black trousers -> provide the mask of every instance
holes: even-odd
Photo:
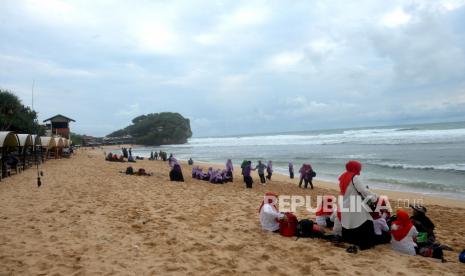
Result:
[[[376,245],[377,244],[385,244],[390,243],[391,239],[391,234],[388,232],[382,231],[382,234],[380,235],[374,235]]]
[[[293,179],[294,177],[294,172],[292,171],[290,171],[290,178]]]
[[[260,180],[262,184],[266,183],[265,177],[264,174],[259,174]]]
[[[246,184],[246,188],[252,188],[253,180],[251,176],[244,176],[244,179]]]
[[[373,222],[374,221],[368,220],[363,223],[363,224],[356,228],[352,229],[347,229],[343,227],[342,230],[342,239],[346,242],[355,245],[359,246],[361,250],[369,249],[374,246],[376,242],[375,238]]]
[[[311,189],[313,189],[313,185],[312,180],[310,180],[304,179],[304,184],[305,182],[304,187],[305,188],[309,187],[308,186],[309,183],[311,187]]]
[[[267,174],[266,178],[269,180],[271,180],[272,173],[271,172],[267,172]]]

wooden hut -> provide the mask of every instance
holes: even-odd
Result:
[[[0,131],[0,154],[1,152],[0,161],[0,179],[3,177],[8,176],[10,175],[12,171],[16,171],[18,173],[20,169],[17,165],[13,167],[12,167],[5,162],[7,157],[9,153],[14,151],[17,150],[17,149],[19,145],[19,141],[17,136],[14,132],[4,131]]]
[[[49,135],[59,135],[66,138],[70,138],[70,131],[69,124],[70,122],[74,122],[76,121],[72,119],[67,117],[60,114],[56,115],[43,121],[44,123],[49,122],[51,123],[47,124],[47,125],[50,129],[50,131]]]
[[[31,167],[33,162],[34,146],[34,141],[31,134],[17,134],[18,139],[19,143],[18,152],[18,156],[21,161],[22,164],[22,168],[25,169]]]

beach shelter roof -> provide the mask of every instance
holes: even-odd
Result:
[[[59,137],[55,137],[54,140],[55,138],[56,147],[61,148],[65,147],[64,146],[63,138]]]
[[[42,136],[44,137],[40,137],[41,141],[42,148],[43,147],[50,149],[56,147],[56,142],[54,138],[52,137],[48,137]]]
[[[32,141],[33,139],[34,146],[41,146],[41,137],[37,135],[31,135],[32,137]]]
[[[28,134],[17,134],[17,135],[19,142],[19,146],[23,147],[26,146],[33,146],[34,144],[34,142],[32,138],[32,135]]]
[[[0,131],[0,147],[14,147],[19,146],[19,141],[17,136],[14,132],[4,131]]]

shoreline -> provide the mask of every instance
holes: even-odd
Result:
[[[456,206],[465,208],[465,199],[463,198],[450,196],[446,193],[442,193],[431,189],[424,193],[413,190],[409,190],[407,186],[405,189],[391,190],[388,188],[378,187],[374,188],[370,185],[372,189],[378,193],[387,195],[390,197],[400,198],[405,199],[409,199],[413,198],[418,199],[424,199],[428,202],[435,204],[440,204],[450,206]],[[320,180],[317,175],[315,182],[317,181],[326,187],[330,189],[338,190],[338,185],[336,181],[328,180]],[[109,146],[105,146],[103,147],[112,150],[118,150],[122,147],[132,147],[136,152],[138,148],[147,148],[146,146],[138,145],[113,145]],[[195,164],[200,163],[207,165],[211,164],[218,168],[222,168],[225,166],[223,164],[214,162],[206,161],[198,161],[194,160]],[[275,170],[274,175],[280,175],[287,176],[287,174],[282,172]],[[187,162],[187,160],[179,159],[178,160]],[[234,165],[237,167],[238,163]]]
[[[395,191],[380,189],[371,189],[379,195],[387,195],[389,199],[393,199],[397,200],[399,199],[407,201],[419,200],[424,203],[420,204],[435,205],[440,205],[446,207],[454,207],[465,208],[465,200],[452,199],[447,197],[424,195],[419,193],[399,191]],[[338,184],[330,181],[318,180],[317,178],[313,182],[315,187],[320,187],[334,191],[336,194],[339,191]],[[274,177],[278,176],[280,181],[287,182],[289,184],[298,185],[298,178],[290,179],[289,176],[278,172],[272,174]],[[194,166],[201,164],[207,167],[224,168],[225,165],[223,164],[208,162],[201,162],[199,161],[194,163]],[[188,166],[186,161],[180,160],[184,166]],[[254,181],[258,177],[254,174]],[[408,204],[406,204],[405,208],[408,208]]]

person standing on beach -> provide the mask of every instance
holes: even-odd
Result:
[[[244,170],[247,165],[248,161],[247,160],[243,160],[243,162],[241,164],[241,170],[242,170],[241,172],[243,176],[244,182],[245,182]]]
[[[226,163],[226,176],[231,180],[229,181],[233,181],[233,173],[234,169],[231,159],[228,159]]]
[[[255,170],[258,170],[258,174],[260,178],[261,184],[263,184],[263,186],[266,182],[264,173],[267,166],[264,164],[263,164],[261,160],[259,160],[257,166],[256,165]]]
[[[267,174],[266,178],[269,180],[271,180],[272,173],[273,171],[272,162],[273,161],[269,160],[267,166],[266,165],[267,169]]]
[[[300,177],[299,184],[299,188],[301,188],[301,186],[306,174],[307,164],[304,163],[299,170]]]
[[[356,252],[356,246],[359,246],[361,250],[369,249],[375,245],[374,228],[373,220],[368,207],[363,205],[362,206],[361,210],[353,206],[354,201],[361,202],[368,198],[372,202],[376,202],[378,196],[370,191],[367,186],[362,184],[358,177],[360,175],[362,168],[362,164],[357,161],[349,161],[346,165],[346,171],[339,178],[340,195],[343,196],[343,200],[342,205],[343,209],[348,211],[338,213],[342,226],[342,238],[345,242],[355,245],[348,248],[348,252]],[[340,211],[342,208],[338,208]]]
[[[293,163],[291,160],[288,165],[289,169],[290,180],[291,179],[295,178],[294,177],[294,170]]]
[[[129,156],[132,156],[132,148],[129,148]]]
[[[309,183],[311,187],[311,189],[313,189],[313,185],[312,181],[314,176],[315,178],[316,174],[313,170],[311,165],[309,164],[307,164],[305,172],[304,181],[304,188],[307,189]]]
[[[253,180],[251,176],[251,171],[253,170],[251,161],[247,161],[247,164],[243,170],[244,179],[246,186],[246,188],[252,188]]]

